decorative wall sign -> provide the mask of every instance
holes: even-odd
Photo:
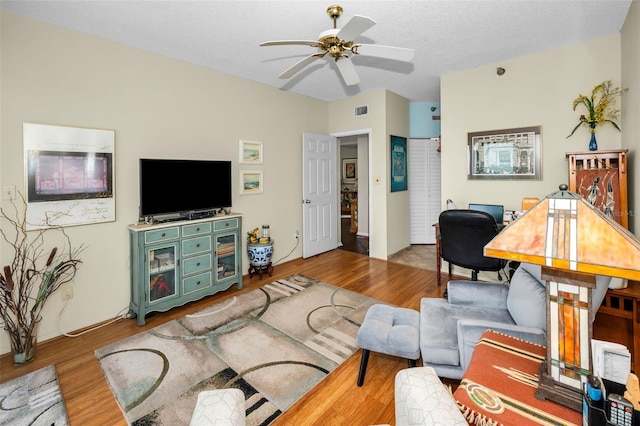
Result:
[[[115,155],[115,131],[30,123],[23,123],[24,152],[26,175],[26,221],[28,230],[39,229],[54,226],[70,226],[115,221],[115,187],[114,183]]]
[[[468,133],[468,179],[528,179],[537,180],[541,179],[541,126]]]
[[[408,189],[407,180],[407,139],[404,137],[393,136],[392,134],[390,145],[391,177],[391,192],[404,191]]]

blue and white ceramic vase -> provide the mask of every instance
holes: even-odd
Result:
[[[258,243],[256,244],[248,243],[247,248],[249,260],[252,266],[259,267],[267,266],[270,262],[272,257],[273,251],[273,239],[269,243],[263,244]]]

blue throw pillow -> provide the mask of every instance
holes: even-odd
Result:
[[[539,328],[546,331],[546,290],[545,283],[540,280],[541,267],[537,265],[528,264],[522,263],[512,277],[507,299],[507,309],[517,325]]]

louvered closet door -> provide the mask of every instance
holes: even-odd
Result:
[[[432,225],[438,221],[438,217],[441,211],[441,178],[440,167],[441,161],[440,154],[437,150],[439,144],[437,139],[409,139],[409,173],[408,182],[410,194],[410,223],[411,227],[410,240],[411,244],[435,244],[435,233]]]

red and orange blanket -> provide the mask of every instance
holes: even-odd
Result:
[[[474,351],[471,362],[454,395],[461,410],[470,424],[481,426],[490,425],[581,425],[581,413],[548,400],[543,402],[535,398],[535,394],[538,384],[538,375],[541,363],[545,360],[546,351],[545,347],[521,340],[492,331],[487,331],[481,337]]]

